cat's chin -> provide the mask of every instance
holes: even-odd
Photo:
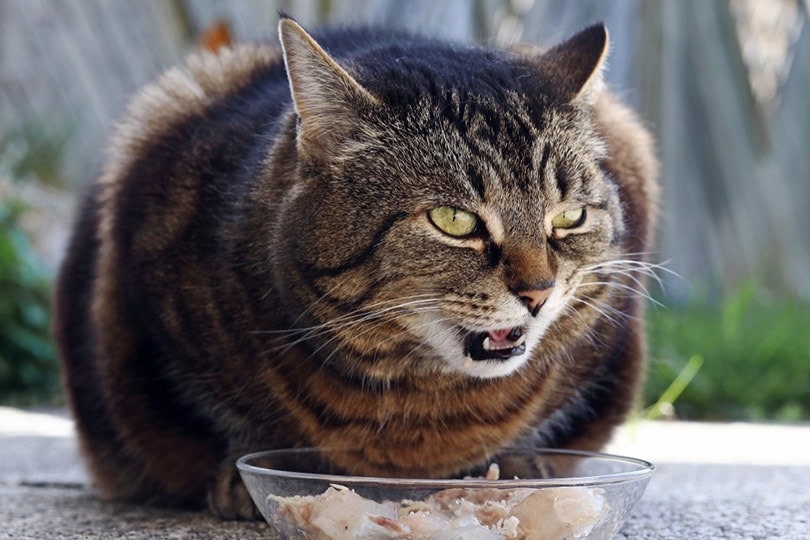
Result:
[[[499,378],[508,376],[514,373],[522,367],[527,361],[530,355],[526,351],[523,354],[517,355],[505,360],[499,359],[473,360],[468,357],[463,358],[459,361],[452,361],[447,363],[450,370],[454,372],[458,372],[475,378],[488,379]]]

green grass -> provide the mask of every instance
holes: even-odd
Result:
[[[684,419],[798,421],[810,419],[810,302],[797,300],[775,300],[756,293],[758,287],[749,282],[719,303],[695,302],[682,307],[650,308],[648,315],[648,330],[650,357],[647,382],[644,392],[644,405],[650,407],[660,401],[666,403],[667,399],[660,399],[669,388],[677,417]],[[685,369],[687,375],[694,375],[686,384],[677,383],[669,387]],[[654,417],[660,408],[647,408],[649,415]]]

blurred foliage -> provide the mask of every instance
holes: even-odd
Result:
[[[46,273],[36,255],[26,234],[19,226],[19,219],[25,209],[20,203],[4,201],[0,205],[0,402],[29,402],[52,398],[59,390],[59,375],[57,357],[49,334],[50,314],[51,276]]]
[[[11,190],[9,195],[0,200],[0,402],[24,405],[58,400],[60,392],[58,359],[50,335],[50,307],[53,277],[45,268],[30,239],[29,232],[21,225],[26,213],[38,211],[17,198],[15,185],[33,181],[57,187],[62,184],[61,172],[65,146],[71,133],[69,129],[57,127],[45,122],[30,122],[0,132],[0,181],[5,181],[5,191]]]
[[[0,132],[0,175],[13,180],[32,180],[42,182],[49,185],[61,185],[63,181],[62,168],[62,162],[66,145],[70,138],[73,130],[65,125],[43,127],[43,122],[28,121],[19,126]]]
[[[693,377],[679,389],[671,404],[677,417],[683,419],[720,420],[758,420],[797,421],[810,419],[810,303],[798,299],[768,298],[760,294],[755,282],[749,281],[719,302],[697,301],[681,307],[653,308],[648,314],[648,332],[650,347],[650,361],[644,399],[645,405],[663,406],[661,398],[684,371]]]
[[[657,401],[646,408],[643,412],[642,416],[649,420],[655,420],[663,418],[672,418],[676,417],[674,404],[692,380],[703,365],[703,358],[699,355],[693,355],[680,372],[659,397]]]

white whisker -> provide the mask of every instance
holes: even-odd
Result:
[[[324,323],[308,327],[292,328],[280,330],[276,330],[256,331],[257,334],[277,334],[298,333],[320,328],[332,324],[370,315],[378,311],[384,311],[423,302],[428,302],[435,301],[433,295],[415,295],[397,299],[392,299],[378,302],[361,308],[334,318]],[[425,298],[421,300],[414,300],[411,302],[402,302],[402,300],[409,299],[418,299]],[[390,306],[382,310],[375,310],[375,308],[381,306]],[[313,309],[311,306],[307,311]],[[295,320],[300,320],[300,316]]]
[[[376,310],[369,311],[368,307],[388,305],[393,301],[380,302],[370,305],[366,308],[353,311],[320,324],[307,327],[278,330],[256,331],[257,334],[279,335],[278,340],[290,336],[300,336],[293,344],[297,344],[304,340],[310,339],[329,332],[367,321],[393,311],[400,311],[407,312],[408,307],[435,302],[432,298],[417,300],[406,302],[401,302],[395,305]],[[413,296],[405,298],[416,298],[419,296]]]
[[[666,273],[680,279],[684,279],[678,273],[666,267],[667,261],[660,263],[653,263],[631,259],[615,259],[597,263],[587,266],[583,270],[587,273],[602,273],[606,271],[614,271],[627,276],[631,279],[638,279],[631,275],[633,272],[645,275],[656,281],[659,286],[663,288],[663,282],[658,272]]]
[[[646,288],[640,284],[638,288],[617,282],[592,281],[590,282],[583,282],[574,287],[573,290],[576,290],[582,287],[591,286],[605,286],[616,289],[626,291],[632,294],[637,294],[657,306],[664,307],[660,302],[654,299]]]
[[[322,343],[318,347],[312,354],[316,354],[340,338],[342,333],[355,327],[362,328],[362,331],[353,337],[357,337],[375,330],[380,326],[403,316],[428,311],[434,311],[438,309],[435,305],[436,299],[433,295],[422,294],[409,296],[394,300],[388,300],[377,302],[317,325],[303,328],[297,328],[285,330],[272,330],[261,333],[278,334],[277,340],[283,340],[287,337],[297,337],[293,340],[268,350],[282,354],[301,343],[331,334],[331,337]],[[341,347],[337,347],[329,356],[329,358]],[[368,310],[372,307],[379,307],[379,309]]]
[[[372,324],[368,325],[359,332],[348,337],[355,339],[373,332],[377,330],[382,325],[395,319],[397,317],[391,317],[386,319],[376,321]],[[340,340],[342,336],[336,332],[333,336],[313,351],[312,355],[315,355],[336,340]],[[433,308],[422,308],[408,311],[408,314],[412,314],[437,311],[437,307]],[[340,346],[337,346],[323,361],[324,364],[328,363],[334,354],[340,350]],[[400,336],[404,331],[399,334]],[[344,339],[343,341],[348,341]]]
[[[621,324],[623,319],[626,319],[630,316],[607,304],[596,304],[581,297],[574,296],[574,299],[586,305],[598,313],[611,323],[617,326]]]

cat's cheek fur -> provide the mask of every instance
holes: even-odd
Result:
[[[507,360],[489,360],[466,362],[459,367],[455,362],[450,366],[452,371],[476,378],[483,379],[492,379],[510,376],[521,369],[529,360],[529,353],[524,353],[523,355],[517,356]]]

